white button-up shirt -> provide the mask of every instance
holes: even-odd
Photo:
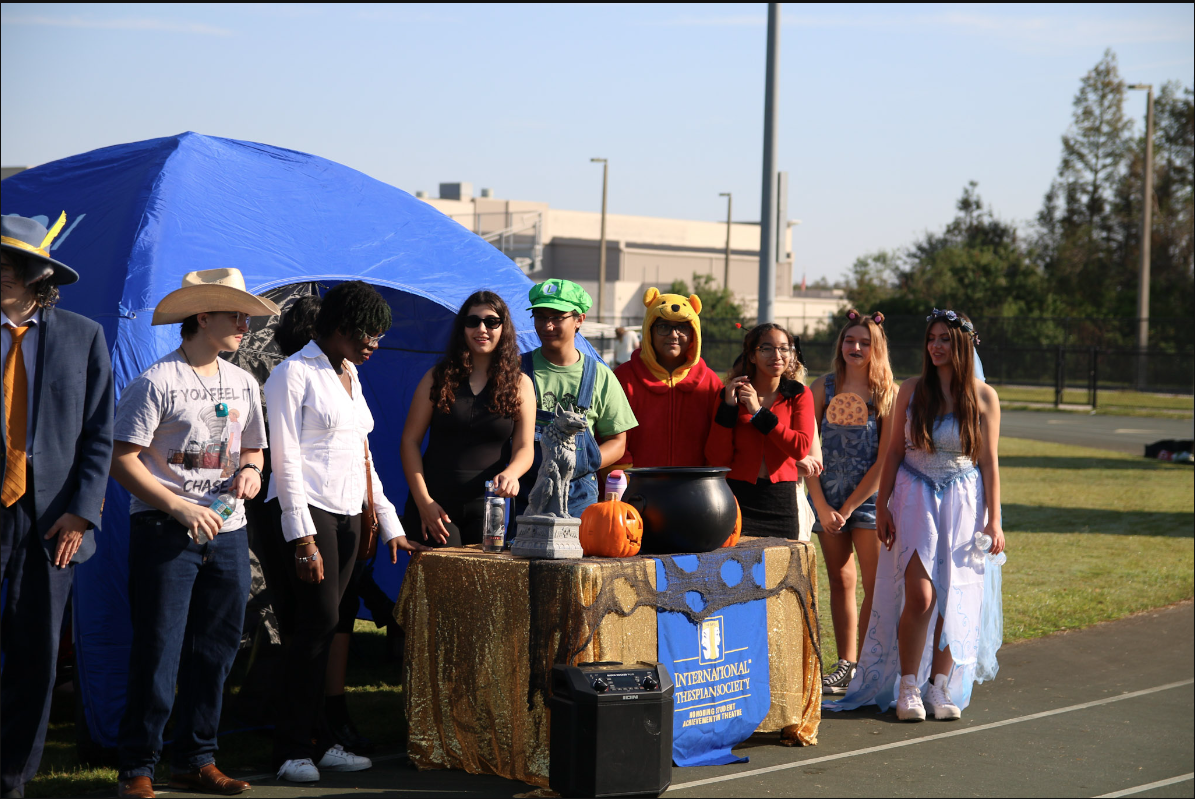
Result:
[[[280,499],[283,533],[287,542],[317,533],[308,506],[312,505],[332,513],[352,516],[361,513],[366,499],[365,456],[368,434],[374,429],[374,420],[365,400],[355,366],[344,362],[351,378],[352,394],[348,394],[326,355],[315,342],[310,342],[299,352],[276,366],[265,384],[272,470],[267,500]],[[404,533],[393,504],[387,500],[371,456],[370,462],[375,510],[381,527],[380,539],[383,543]]]
[[[27,378],[27,393],[26,458],[31,458],[33,451],[34,428],[35,414],[34,397],[41,318],[40,307],[23,325],[30,327],[23,336],[21,349]],[[0,333],[0,368],[6,362],[12,343],[12,333],[9,327],[18,327],[10,321],[6,314],[0,313],[0,325],[4,329]]]

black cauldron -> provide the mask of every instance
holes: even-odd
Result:
[[[736,500],[725,479],[728,467],[655,467],[627,469],[628,485],[622,500],[635,507],[642,516],[644,524],[642,552],[646,554],[663,554],[708,552],[719,548],[733,533],[737,516]]]

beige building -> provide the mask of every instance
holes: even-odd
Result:
[[[471,183],[440,184],[440,198],[429,198],[421,191],[415,195],[487,240],[515,260],[532,279],[564,278],[578,282],[597,299],[601,213],[555,209],[542,202],[497,199],[485,188],[474,198]],[[638,323],[643,318],[642,294],[651,285],[666,291],[673,280],[682,279],[692,288],[695,274],[712,276],[720,287],[726,276],[726,222],[687,220],[608,214],[606,284],[602,321],[613,324]],[[797,223],[789,222],[782,261],[777,264],[776,318],[799,335],[807,335],[823,325],[844,303],[841,291],[793,291],[793,235]],[[734,223],[731,227],[730,289],[752,317],[757,309],[760,231],[758,223]],[[597,307],[590,311],[590,321],[596,321]]]

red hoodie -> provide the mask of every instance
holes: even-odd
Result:
[[[615,368],[615,375],[625,392],[639,425],[627,432],[626,452],[621,460],[623,465],[632,464],[637,467],[706,466],[705,445],[721,396],[723,382],[699,357],[683,379],[671,387],[653,375],[642,359],[639,350],[635,350],[630,360]]]

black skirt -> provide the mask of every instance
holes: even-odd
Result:
[[[755,483],[733,479],[726,480],[739,503],[743,521],[742,535],[753,537],[776,537],[794,540],[798,538],[799,531],[797,501],[797,485],[794,481],[772,482],[760,477]]]

